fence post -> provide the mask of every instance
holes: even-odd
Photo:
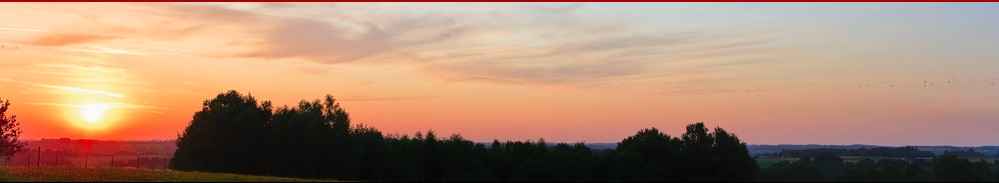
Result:
[[[36,149],[36,167],[40,167],[40,161],[41,153],[41,149],[42,148],[38,147]]]

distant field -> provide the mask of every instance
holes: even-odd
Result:
[[[757,158],[756,159],[757,163],[760,168],[767,168],[777,163],[784,161],[794,161],[798,160],[798,158],[786,157],[782,158],[774,157],[759,157]]]
[[[764,157],[757,157],[756,159],[757,163],[760,168],[767,168],[777,163],[784,161],[797,161],[798,158],[789,157],[785,157],[781,158],[781,157],[766,156]],[[886,157],[862,156],[840,156],[846,162],[855,163],[864,159],[869,159],[877,161],[883,159],[901,159],[903,158]],[[986,161],[991,163],[999,160],[999,158],[991,157],[987,157],[985,158],[967,158],[968,160],[973,161]],[[928,160],[930,158],[924,158]]]
[[[217,173],[185,172],[168,170],[159,170],[124,168],[62,168],[44,167],[40,168],[32,167],[10,167],[6,168],[0,168],[0,181],[76,181],[97,182],[120,181],[198,181],[203,182],[238,181],[274,182],[319,181],[327,181],[325,180],[316,180],[244,175]]]

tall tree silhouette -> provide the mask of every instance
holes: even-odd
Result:
[[[714,133],[714,141],[715,139],[713,154],[716,155],[714,164],[715,174],[714,176],[722,180],[728,181],[749,180],[754,180],[759,171],[759,169],[755,159],[751,157],[745,143],[740,140],[737,136],[721,128],[715,128]]]
[[[275,111],[271,124],[271,129],[270,142],[275,144],[270,145],[269,149],[275,152],[268,156],[272,159],[271,166],[276,169],[271,173],[279,175],[296,175],[303,174],[315,177],[321,175],[323,164],[331,162],[325,155],[329,151],[327,148],[332,145],[330,136],[331,128],[326,116],[324,116],[324,106],[317,101],[310,102],[302,100],[296,108],[280,107]]]
[[[0,99],[0,156],[4,156],[4,157],[9,159],[13,154],[19,151],[24,147],[24,143],[19,140],[20,135],[21,133],[20,124],[17,120],[15,115],[9,113],[10,105],[9,101],[7,100]]]
[[[713,175],[716,171],[715,170],[716,154],[714,150],[714,146],[715,140],[714,135],[710,133],[703,123],[697,123],[686,126],[686,131],[681,137],[683,154],[685,155],[684,160],[686,160],[682,172],[688,179],[699,180],[711,180],[717,178]]]
[[[658,181],[678,179],[681,175],[677,174],[678,165],[681,161],[681,141],[661,132],[655,128],[642,130],[632,136],[626,138],[618,144],[613,167],[612,177],[616,179],[629,180]]]
[[[218,172],[249,173],[264,173],[268,167],[263,159],[266,155],[266,143],[262,143],[269,137],[268,130],[268,123],[271,117],[271,103],[266,101],[258,103],[256,99],[249,95],[244,96],[235,91],[230,91],[218,95],[214,98],[203,102],[201,111],[195,113],[190,124],[183,133],[179,135],[177,140],[178,148],[171,162],[171,167],[180,170],[194,170]]]
[[[327,154],[326,158],[320,158],[324,164],[340,164],[345,166],[333,166],[328,171],[337,177],[352,176],[357,174],[355,167],[359,164],[358,159],[352,155],[351,147],[352,143],[350,131],[351,123],[348,113],[341,106],[332,95],[326,95],[322,102],[322,112],[324,127],[323,131],[327,134],[324,138],[327,143],[324,148],[318,151],[324,154]]]

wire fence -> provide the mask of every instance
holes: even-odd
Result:
[[[55,149],[44,149],[40,147],[33,147],[35,148],[26,149],[10,157],[2,158],[4,166],[33,167],[71,167],[94,168],[132,168],[155,169],[167,169],[169,164],[170,159],[169,155],[128,152],[106,153],[94,153],[70,151]]]

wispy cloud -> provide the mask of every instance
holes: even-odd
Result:
[[[7,78],[0,78],[0,82],[7,82],[42,88],[49,89],[56,91],[63,92],[63,94],[76,94],[95,95],[116,98],[125,98],[126,96],[120,93],[102,90],[74,86],[58,85],[41,83],[35,82],[23,81]]]
[[[240,56],[271,58],[300,58],[323,63],[339,63],[359,60],[382,54],[389,53],[412,46],[431,44],[449,39],[460,35],[465,30],[455,24],[453,20],[447,17],[427,16],[419,16],[402,19],[384,24],[376,24],[372,22],[360,22],[354,27],[343,27],[316,20],[296,18],[285,18],[274,23],[272,28],[265,35],[260,47],[240,55]],[[400,38],[404,35],[420,31],[427,31],[433,34],[413,39]],[[359,31],[353,29],[362,29]]]
[[[46,30],[30,28],[18,27],[0,27],[0,31],[4,31],[21,32],[46,32]]]
[[[72,93],[83,94],[92,94],[110,97],[119,98],[124,98],[125,95],[118,93],[108,91],[93,89],[84,88],[72,86],[53,85],[47,84],[32,84],[35,86],[47,88],[60,90]]]
[[[654,31],[618,20],[591,20],[581,13],[589,5],[576,3],[572,4],[531,4],[477,9],[473,11],[435,6],[422,6],[436,11],[421,11],[401,9],[397,6],[378,7],[355,4],[327,6],[307,16],[294,12],[312,7],[285,4],[277,8],[265,6],[239,7],[208,4],[155,6],[135,6],[136,11],[150,12],[140,19],[162,23],[155,26],[140,24],[118,24],[100,16],[83,16],[90,24],[106,27],[93,29],[109,32],[117,36],[48,32],[33,41],[36,45],[63,46],[102,41],[155,40],[169,42],[197,42],[173,47],[125,48],[106,46],[74,47],[65,49],[88,53],[142,55],[170,50],[209,57],[244,58],[275,60],[304,60],[325,64],[390,62],[417,65],[432,75],[450,81],[492,81],[510,84],[580,84],[665,72],[663,68],[675,67],[681,62],[702,62],[702,69],[718,66],[734,66],[753,63],[765,63],[766,59],[756,59],[752,62],[718,59],[766,53],[743,51],[766,46],[768,39],[748,40],[739,36],[752,37],[756,35],[715,36],[720,30],[667,29]],[[315,69],[301,69],[305,73],[324,73]],[[350,11],[358,8],[372,11]]]
[[[400,96],[396,97],[347,97],[340,99],[344,101],[359,102],[375,102],[395,101],[416,100],[420,100],[437,98],[434,96]]]
[[[125,103],[112,102],[108,103],[104,103],[111,106],[116,109],[129,109],[134,110],[149,111],[155,113],[162,114],[168,108],[158,106],[146,105],[135,104]],[[74,108],[78,109],[81,108],[86,108],[85,104],[72,104],[68,103],[46,102],[29,102],[28,105],[49,106],[59,107]]]
[[[86,34],[72,33],[48,33],[50,34],[45,34],[31,41],[30,44],[38,45],[43,46],[62,46],[79,44],[92,42],[111,39],[114,37],[107,36]]]

